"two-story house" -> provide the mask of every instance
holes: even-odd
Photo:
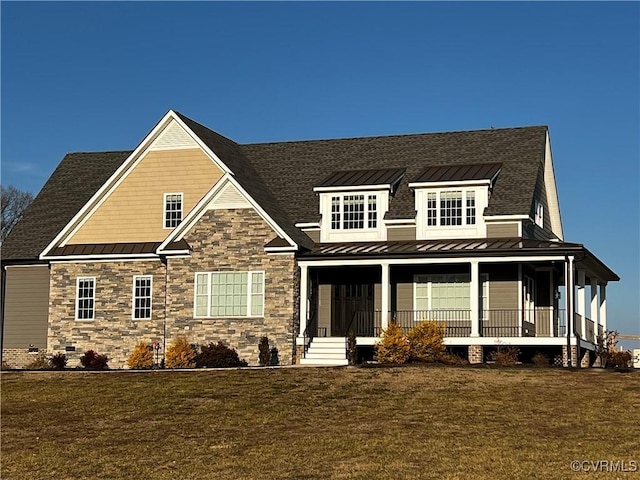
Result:
[[[109,355],[112,367],[122,367],[138,341],[159,341],[163,349],[180,334],[197,344],[222,341],[233,347],[251,364],[257,364],[259,338],[266,335],[278,349],[282,363],[345,364],[345,335],[352,329],[363,352],[375,344],[384,328],[392,321],[407,329],[428,318],[446,324],[446,345],[464,351],[471,362],[482,362],[487,350],[502,344],[564,356],[565,363],[587,363],[598,333],[606,329],[606,284],[620,278],[581,244],[564,242],[548,129],[544,126],[443,133],[240,145],[174,111],[169,111],[133,151],[67,154],[2,247],[3,359],[11,366],[25,365],[36,351],[65,352],[74,362],[88,348]]]

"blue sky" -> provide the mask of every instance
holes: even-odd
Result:
[[[545,124],[549,125],[566,240],[583,243],[623,278],[608,291],[610,326],[629,333],[640,333],[640,195],[640,3],[630,3],[416,3],[261,3],[77,2],[65,3],[1,2],[1,125],[2,183],[37,193],[66,152],[133,149],[169,108],[181,112],[240,143],[443,131]]]

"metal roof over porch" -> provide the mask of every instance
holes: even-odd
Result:
[[[432,258],[459,257],[463,258],[474,257],[523,257],[574,256],[576,262],[582,263],[601,280],[610,281],[618,281],[619,277],[608,267],[581,244],[574,243],[516,238],[491,238],[487,239],[418,240],[412,241],[363,242],[317,243],[313,248],[299,254],[299,260],[346,259],[352,260],[361,259]]]

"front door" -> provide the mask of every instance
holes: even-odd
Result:
[[[359,312],[359,319],[362,320],[364,316],[372,320],[369,322],[373,328],[374,304],[374,288],[373,284],[341,284],[332,286],[332,315],[331,336],[346,336],[347,332],[355,313]]]

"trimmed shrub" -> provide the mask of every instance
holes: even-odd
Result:
[[[446,327],[440,322],[426,320],[421,322],[410,330],[407,336],[410,349],[410,359],[425,362],[436,362],[445,353],[446,349],[444,342],[444,338]]]
[[[45,352],[39,352],[33,359],[30,363],[25,366],[25,369],[30,370],[51,370],[51,365],[46,357]]]
[[[167,349],[166,354],[166,360],[165,364],[167,368],[179,369],[180,368],[191,368],[195,367],[195,363],[196,351],[183,335],[173,340]]]
[[[513,366],[517,364],[520,352],[518,348],[511,346],[499,346],[496,350],[490,353],[488,357],[489,361],[492,361],[499,366]]]
[[[99,354],[93,350],[87,350],[80,358],[81,365],[88,370],[108,370],[108,362],[109,360],[107,356]]]
[[[247,362],[239,359],[238,354],[235,349],[228,347],[220,341],[216,344],[212,343],[201,346],[200,353],[196,354],[195,361],[197,367],[221,368],[238,367],[248,366]]]
[[[132,369],[152,369],[155,365],[153,356],[153,352],[150,346],[144,342],[140,342],[135,346],[134,350],[128,358],[127,361],[127,365]]]
[[[549,367],[550,365],[550,361],[548,357],[542,353],[540,352],[536,352],[532,358],[532,360],[533,364],[537,367]]]
[[[280,365],[279,364],[279,352],[277,348],[273,347],[270,351],[270,356],[269,365],[274,366]],[[246,367],[246,361],[245,363],[244,361],[245,365]]]
[[[386,329],[382,330],[381,341],[375,345],[375,352],[377,360],[382,363],[398,364],[403,364],[407,362],[410,356],[410,347],[408,342],[404,335],[401,327],[396,322],[391,322]]]
[[[271,358],[271,354],[268,337],[263,335],[260,340],[258,345],[259,353],[259,366],[266,366],[270,364]]]
[[[347,337],[346,352],[347,356],[348,364],[352,366],[357,364],[357,343],[355,331],[351,330],[348,333]]]
[[[53,355],[49,361],[50,364],[52,369],[57,370],[63,370],[65,369],[67,365],[67,360],[68,362],[66,355],[63,353],[58,353],[54,355]]]

